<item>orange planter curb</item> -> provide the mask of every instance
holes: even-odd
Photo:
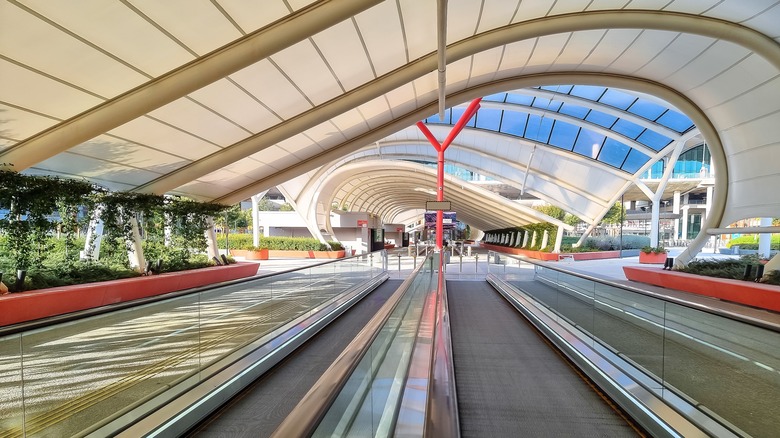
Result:
[[[667,253],[646,253],[640,251],[639,256],[639,263],[648,264],[664,264],[667,258]]]
[[[345,257],[345,250],[335,251],[305,251],[283,250],[269,250],[269,258],[313,258],[332,259]]]
[[[572,253],[553,253],[534,251],[518,248],[514,248],[488,244],[482,243],[481,246],[493,251],[516,255],[520,255],[544,261],[558,261],[560,255],[573,256],[575,261],[620,258],[620,251],[604,251],[594,252]]]
[[[663,270],[657,267],[632,267],[624,266],[623,270],[628,280],[654,285],[670,289],[677,290],[720,299],[764,309],[780,312],[780,287],[777,286],[738,280],[709,277],[681,272]]]
[[[252,276],[257,273],[258,265],[254,263],[239,263],[234,265],[213,267],[108,281],[36,290],[0,296],[0,327],[64,314],[163,294]]]

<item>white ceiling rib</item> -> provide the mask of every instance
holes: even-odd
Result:
[[[231,202],[332,164],[374,142],[388,138],[420,145],[410,132],[398,137],[396,133],[437,111],[435,6],[433,2],[309,1],[105,2],[86,8],[36,0],[0,1],[0,138],[0,161],[29,172],[87,177],[116,188],[161,193],[171,191],[203,199]],[[780,194],[758,196],[762,187],[780,186],[780,176],[772,164],[780,147],[780,56],[776,23],[780,22],[780,8],[765,8],[758,2],[721,2],[704,11],[697,0],[678,0],[645,10],[615,10],[606,2],[580,2],[560,0],[551,7],[543,2],[449,2],[447,32],[447,104],[455,104],[496,92],[519,89],[526,94],[590,105],[574,97],[526,87],[582,83],[618,87],[656,97],[690,115],[713,151],[718,178],[710,227],[721,226],[742,216],[780,216]],[[535,156],[527,190],[593,219],[626,183],[616,172],[587,183],[582,175],[603,172],[599,163],[550,152]],[[496,175],[502,139],[465,131],[453,160]],[[598,110],[615,114],[676,140],[680,135],[621,111],[602,106]],[[657,153],[634,142],[629,145],[657,161],[671,146]],[[387,158],[416,155],[411,148],[402,153],[388,153]],[[389,212],[397,208],[376,202],[372,205]],[[517,170],[522,155],[511,157]]]

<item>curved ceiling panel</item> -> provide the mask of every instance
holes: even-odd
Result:
[[[88,1],[63,3],[40,0],[6,0],[0,4],[0,161],[14,170],[89,178],[107,186],[159,193],[173,191],[198,198],[232,202],[315,170],[432,115],[437,108],[435,9],[430,2],[381,2],[374,0],[299,2],[272,0],[258,4],[233,0],[112,3]],[[447,107],[478,97],[524,88],[534,116],[561,114],[556,138],[531,139],[585,158],[539,157],[538,174],[527,177],[528,187],[560,204],[572,203],[587,216],[596,218],[597,199],[608,200],[618,185],[604,165],[634,177],[663,155],[695,121],[712,150],[717,176],[711,225],[722,225],[743,216],[778,216],[780,192],[763,189],[780,186],[780,175],[772,165],[780,148],[780,46],[776,23],[780,22],[780,9],[757,2],[720,2],[704,10],[698,0],[678,0],[645,10],[612,10],[609,2],[557,1],[553,7],[537,2],[451,2],[448,10]],[[598,132],[576,143],[584,123],[604,124],[617,110],[621,116],[608,129],[627,140],[629,151],[605,141],[611,136]],[[495,154],[480,136],[467,137],[482,149]],[[605,87],[638,91],[630,99]],[[669,102],[676,109],[660,108],[652,95]],[[574,187],[589,194],[577,200]],[[482,158],[471,166],[491,165]],[[575,106],[590,108],[591,118]],[[647,124],[659,125],[648,134]]]

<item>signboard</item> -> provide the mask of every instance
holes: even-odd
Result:
[[[434,211],[441,210],[448,211],[452,210],[450,201],[426,201],[426,211]]]
[[[446,229],[451,228],[455,228],[456,224],[456,213],[453,211],[443,211],[443,228]],[[426,211],[424,215],[425,219],[425,228],[436,228],[437,211]]]
[[[357,220],[357,225],[358,227],[367,228],[368,224],[368,221],[366,220]]]

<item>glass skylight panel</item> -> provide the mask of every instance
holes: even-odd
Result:
[[[597,111],[593,110],[586,116],[585,120],[590,122],[601,126],[607,128],[611,128],[619,118]]]
[[[633,96],[623,92],[613,89],[608,89],[604,95],[599,100],[599,102],[624,110],[625,110],[635,102],[637,98]]]
[[[603,95],[606,89],[607,88],[599,86],[581,85],[575,85],[569,94],[591,100],[596,101]]]
[[[497,109],[480,109],[476,115],[476,127],[481,129],[485,129],[494,131],[498,131],[500,125],[501,119],[501,115],[502,111]]]
[[[598,159],[600,161],[618,168],[620,168],[631,150],[631,148],[627,145],[610,138],[606,138]]]
[[[567,94],[571,91],[574,86],[572,85],[548,85],[544,86],[538,87],[543,90],[551,91],[563,94]]]
[[[560,108],[563,102],[544,98],[538,96],[533,102],[532,106],[534,107],[543,109],[555,112]]]
[[[654,121],[668,109],[651,101],[639,99],[632,105],[628,109],[629,112],[649,120]]]
[[[641,143],[657,151],[661,150],[669,144],[673,140],[656,132],[651,130],[646,130],[636,139]]]
[[[460,119],[460,118],[463,114],[465,112],[466,108],[462,108],[456,107],[452,109],[452,116],[451,120],[453,125],[457,123]],[[473,116],[465,126],[470,127],[475,127],[475,119]]]
[[[526,126],[528,118],[528,114],[509,111],[505,111],[505,112],[501,126],[501,132],[508,134],[519,136],[523,136]]]
[[[585,107],[568,103],[564,103],[562,107],[559,110],[560,113],[572,116],[581,119],[585,119],[590,109]]]
[[[445,124],[452,124],[451,121],[451,109],[446,109],[444,113],[444,118],[441,122],[437,113],[425,119],[424,123]]]
[[[556,121],[553,127],[549,142],[550,145],[556,146],[571,151],[580,128],[565,122]]]
[[[595,132],[584,129],[583,128],[580,132],[573,149],[573,151],[581,155],[595,159],[598,158],[602,145],[605,141],[606,137]],[[628,152],[628,147],[626,146],[626,150],[619,159],[618,164],[613,166],[617,167],[622,163],[623,159]]]
[[[506,100],[507,103],[512,103],[526,106],[530,106],[532,103],[534,98],[531,96],[520,94],[516,94],[508,93]]]
[[[625,170],[631,173],[635,173],[645,164],[651,159],[651,158],[635,149],[631,149],[622,167],[624,171]]]
[[[681,133],[685,132],[692,128],[694,125],[690,118],[676,111],[670,109],[659,118],[655,122],[662,124],[662,125]]]
[[[550,136],[553,120],[547,116],[546,118],[534,115],[530,115],[528,120],[527,127],[524,137],[531,140],[535,140],[543,143],[547,143]]]
[[[482,100],[496,102],[502,102],[506,99],[507,93],[496,93],[498,94],[494,94],[487,96],[483,97]]]
[[[612,131],[613,130],[623,135],[632,139],[636,139],[645,129],[645,128],[634,123],[623,119],[619,119],[612,127]]]

